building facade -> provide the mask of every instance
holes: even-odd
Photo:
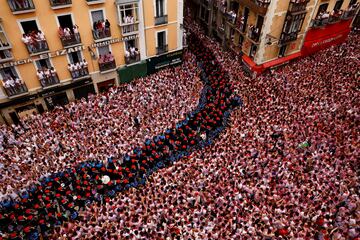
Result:
[[[85,97],[90,93],[102,92],[115,85],[130,81],[134,78],[147,75],[167,66],[177,64],[182,61],[183,38],[183,0],[173,0],[23,0],[0,0],[0,79],[2,83],[0,90],[0,121],[8,123],[18,122],[20,118],[35,112],[41,112],[52,109],[57,105],[63,105],[73,100]]]
[[[266,69],[282,65],[295,58],[313,53],[321,49],[344,41],[350,32],[351,24],[359,9],[358,0],[189,0],[195,12],[192,13],[206,30],[209,35],[219,40],[225,48],[231,49],[237,53],[241,53],[245,68],[251,72],[260,73]]]

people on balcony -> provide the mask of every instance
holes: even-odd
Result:
[[[236,22],[237,26],[240,30],[241,31],[243,32],[244,31],[243,27],[244,28],[245,19],[244,16],[240,16],[242,17],[238,17]]]
[[[140,52],[139,52],[138,48],[133,47],[135,46],[130,46],[125,52],[125,59],[127,64],[131,62],[138,61],[139,59]]]
[[[13,8],[16,9],[26,9],[30,7],[31,5],[29,1],[30,0],[14,0],[10,2],[13,4]]]
[[[135,18],[131,15],[130,14],[128,15],[127,16],[123,18],[123,23],[126,24],[131,24],[128,26],[124,26],[123,30],[125,34],[126,33],[132,32],[136,29],[134,29],[134,25],[131,25],[135,22]]]
[[[253,25],[250,25],[249,28],[249,37],[254,40],[257,41],[258,41],[259,36],[259,32],[260,32],[259,28]]]
[[[75,38],[77,41],[78,42],[80,42],[80,36],[79,29],[78,25],[75,24],[73,27],[73,31]]]
[[[58,32],[60,38],[63,42],[67,42],[72,41],[72,43],[75,39],[76,43],[78,43],[81,41],[80,38],[79,28],[77,25],[73,25],[71,28],[71,30],[69,27],[63,28],[60,26]]]
[[[99,62],[100,70],[102,67],[103,69],[105,65],[109,65],[115,61],[113,54],[110,52],[108,53],[103,55],[99,55],[98,64]]]
[[[236,19],[237,15],[235,11],[231,10],[228,12],[227,13],[229,20],[230,21],[234,24],[236,21]]]
[[[29,52],[32,53],[43,51],[48,49],[48,47],[44,33],[42,31],[38,30],[39,31],[33,31],[27,34],[23,34],[22,40],[26,46]]]
[[[68,64],[68,69],[70,72],[73,79],[81,77],[86,76],[89,74],[88,69],[88,64],[85,59],[83,61],[75,63]]]
[[[7,76],[6,78],[2,80],[2,83],[4,88],[9,96],[11,96],[27,91],[26,86],[25,86],[23,81],[17,77],[15,77]]]
[[[37,74],[38,77],[40,81],[42,86],[44,87],[58,83],[57,74],[56,70],[53,67],[49,68],[43,67],[42,69],[38,69]]]
[[[105,37],[109,37],[110,35],[110,23],[106,18],[106,21],[102,20],[103,21],[99,21],[101,20],[94,22],[93,26],[93,30],[94,36],[96,39],[104,38]]]

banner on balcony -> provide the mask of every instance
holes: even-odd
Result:
[[[339,44],[346,40],[347,37],[350,32],[350,28],[351,20],[341,21],[337,23],[331,24],[325,26],[320,28],[313,28],[309,30],[306,36],[302,50],[301,49],[302,56],[306,56],[314,53],[320,50],[330,47],[330,46]]]

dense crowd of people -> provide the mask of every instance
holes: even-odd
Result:
[[[3,127],[0,140],[3,153],[0,160],[1,194],[6,211],[0,213],[0,232],[14,239],[40,232],[47,238],[74,239],[317,239],[357,239],[359,219],[358,170],[359,160],[358,139],[359,105],[358,101],[359,59],[359,35],[351,35],[346,43],[321,52],[255,78],[245,75],[237,55],[222,51],[219,45],[204,35],[199,27],[191,23],[189,30],[189,51],[185,53],[183,66],[172,69],[168,69],[130,84],[125,91],[116,88],[103,95],[94,96],[47,113],[29,117],[21,126]],[[212,145],[202,144],[220,129],[224,130]],[[240,102],[232,101],[237,93],[244,102],[240,109],[228,112]],[[138,173],[148,181],[144,186],[128,189],[141,184]],[[50,224],[55,226],[53,234],[47,235]],[[226,116],[230,117],[229,124],[225,124]],[[124,189],[128,190],[118,194],[114,193]],[[49,176],[52,171],[60,174]],[[88,199],[96,200],[92,205]]]
[[[103,237],[107,239],[286,239],[356,239],[359,235],[359,197],[357,192],[359,151],[356,147],[357,138],[356,133],[358,118],[357,88],[359,51],[357,44],[360,40],[358,35],[351,35],[348,42],[295,62],[285,67],[254,79],[247,76],[243,71],[238,59],[230,53],[223,53],[217,44],[204,37],[201,38],[215,54],[222,65],[231,75],[231,83],[244,100],[244,106],[233,113],[229,127],[215,144],[195,153],[166,169],[162,169],[149,178],[148,184],[138,189],[133,189],[102,204],[91,205],[81,212],[79,218],[56,229],[55,236],[59,236],[63,239],[94,239]]]
[[[34,182],[41,176],[47,173],[59,171],[88,159],[93,160],[97,159],[104,160],[108,157],[113,156],[118,157],[125,153],[130,151],[132,146],[140,144],[144,138],[157,134],[169,127],[195,106],[198,100],[200,90],[202,85],[198,77],[194,62],[188,61],[181,67],[165,70],[146,78],[140,79],[132,83],[124,90],[116,88],[103,95],[89,97],[89,101],[83,101],[71,103],[63,108],[58,106],[56,110],[40,115],[32,115],[24,122],[22,126],[2,127],[1,134],[0,148],[2,152],[0,162],[2,166],[0,170],[0,191],[1,199],[7,195],[16,196],[17,190],[22,189]],[[134,122],[136,116],[141,125],[135,129]],[[70,158],[70,162],[62,160]]]

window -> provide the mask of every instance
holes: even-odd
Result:
[[[37,24],[36,20],[27,20],[29,21],[24,21],[20,22],[21,27],[23,32],[22,40],[30,54],[33,54],[46,51],[49,50],[45,36],[43,32],[41,32]]]
[[[23,81],[20,79],[15,68],[16,67],[8,67],[0,69],[0,79],[2,83],[1,85],[2,85],[5,91],[9,97],[27,92],[27,88]]]
[[[98,49],[99,58],[103,56],[104,56],[110,52],[109,46],[102,46],[104,47],[100,47],[96,48]]]
[[[39,30],[38,25],[37,27],[37,22],[35,20],[31,20],[29,21],[22,21],[21,24],[21,28],[22,26],[23,33],[28,34],[30,34],[34,32],[38,32]]]
[[[0,24],[0,48],[5,48],[10,46],[10,45],[5,34],[5,32],[2,26]]]
[[[64,47],[65,47],[78,44],[81,42],[79,30],[78,26],[73,24],[72,16],[70,14],[66,15],[62,15],[57,17],[59,25],[58,34],[61,41]]]
[[[164,53],[168,51],[167,47],[166,36],[166,31],[160,31],[162,32],[157,32],[157,53],[158,55]]]
[[[42,87],[48,87],[59,83],[58,75],[57,75],[56,71],[53,67],[51,63],[49,58],[44,59],[36,60],[35,63],[37,70],[37,75]]]
[[[120,21],[120,24],[126,24],[138,22],[138,4],[136,3],[132,3],[134,4],[120,5],[118,7]]]
[[[8,67],[4,68],[1,68],[0,71],[0,75],[2,80],[5,80],[9,78],[15,79],[19,77],[18,76],[16,69],[13,67]]]
[[[335,5],[333,10],[336,11],[340,10],[342,6],[344,1],[342,0],[338,0]]]
[[[36,66],[38,70],[43,70],[50,69],[52,66],[50,61],[48,57],[47,59],[42,59],[35,61]]]
[[[158,47],[162,47],[166,45],[166,32],[164,31],[160,32],[158,32],[157,35],[157,45]]]
[[[95,11],[91,11],[91,18],[93,26],[93,36],[95,40],[111,37],[110,24],[110,23],[106,18],[105,20],[104,11],[102,10],[93,10]]]
[[[165,15],[165,10],[164,1],[166,0],[155,0],[156,2],[156,17],[161,17]]]
[[[326,12],[327,9],[329,4],[327,3],[322,4],[320,5],[316,16],[319,16],[320,13],[322,13]]]
[[[95,23],[99,21],[104,21],[104,15],[103,10],[96,10],[91,12],[92,22]]]
[[[71,64],[74,64],[79,63],[83,60],[82,56],[81,51],[76,51],[78,52],[74,52],[68,53],[68,57]]]
[[[349,3],[348,7],[350,8],[352,5],[356,4],[357,0],[351,0]]]

